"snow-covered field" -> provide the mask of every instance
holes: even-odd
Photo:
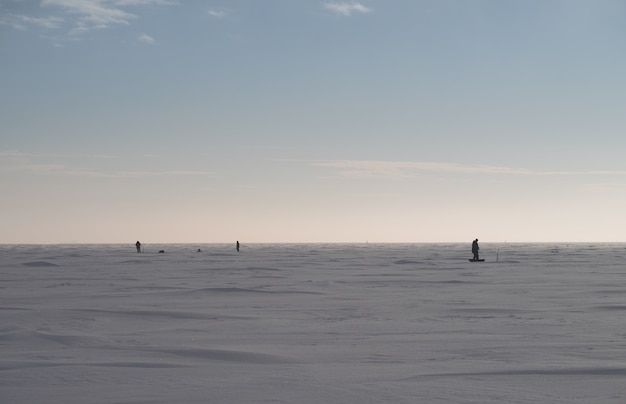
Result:
[[[470,263],[470,244],[287,244],[243,245],[239,254],[232,245],[150,245],[139,255],[131,242],[127,245],[92,245],[0,246],[0,403],[7,403],[384,403],[625,403],[626,395],[626,246],[622,244],[481,244],[482,263]]]

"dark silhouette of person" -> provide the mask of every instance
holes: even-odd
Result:
[[[239,241],[236,241],[236,249],[238,253],[240,249],[240,245]]]
[[[137,250],[137,253],[140,253],[141,251],[141,244],[138,240],[135,245]]]
[[[472,246],[473,260],[479,260],[479,252],[478,239],[476,239],[472,242]]]

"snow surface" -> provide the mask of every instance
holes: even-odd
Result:
[[[147,245],[145,253],[137,254],[133,243],[126,245],[0,245],[0,402],[8,403],[450,403],[626,403],[626,247],[620,244],[481,244],[482,263],[470,263],[470,244],[284,244],[244,245],[238,254],[233,245]]]

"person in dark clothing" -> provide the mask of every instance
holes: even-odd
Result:
[[[141,251],[141,244],[138,240],[135,245],[137,250],[137,253],[140,253]]]
[[[472,242],[472,246],[473,260],[478,260],[479,258],[479,252],[478,239],[476,239]]]
[[[236,249],[239,253],[240,248],[240,244],[238,240],[236,243]]]

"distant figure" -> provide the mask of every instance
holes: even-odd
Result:
[[[201,249],[197,249],[197,252],[201,252]]]
[[[472,246],[473,260],[479,260],[479,252],[478,239],[476,239],[472,242]]]
[[[137,253],[140,253],[141,251],[141,244],[138,240],[135,245],[137,250]]]
[[[240,244],[238,240],[236,243],[236,249],[238,253],[240,249]]]

